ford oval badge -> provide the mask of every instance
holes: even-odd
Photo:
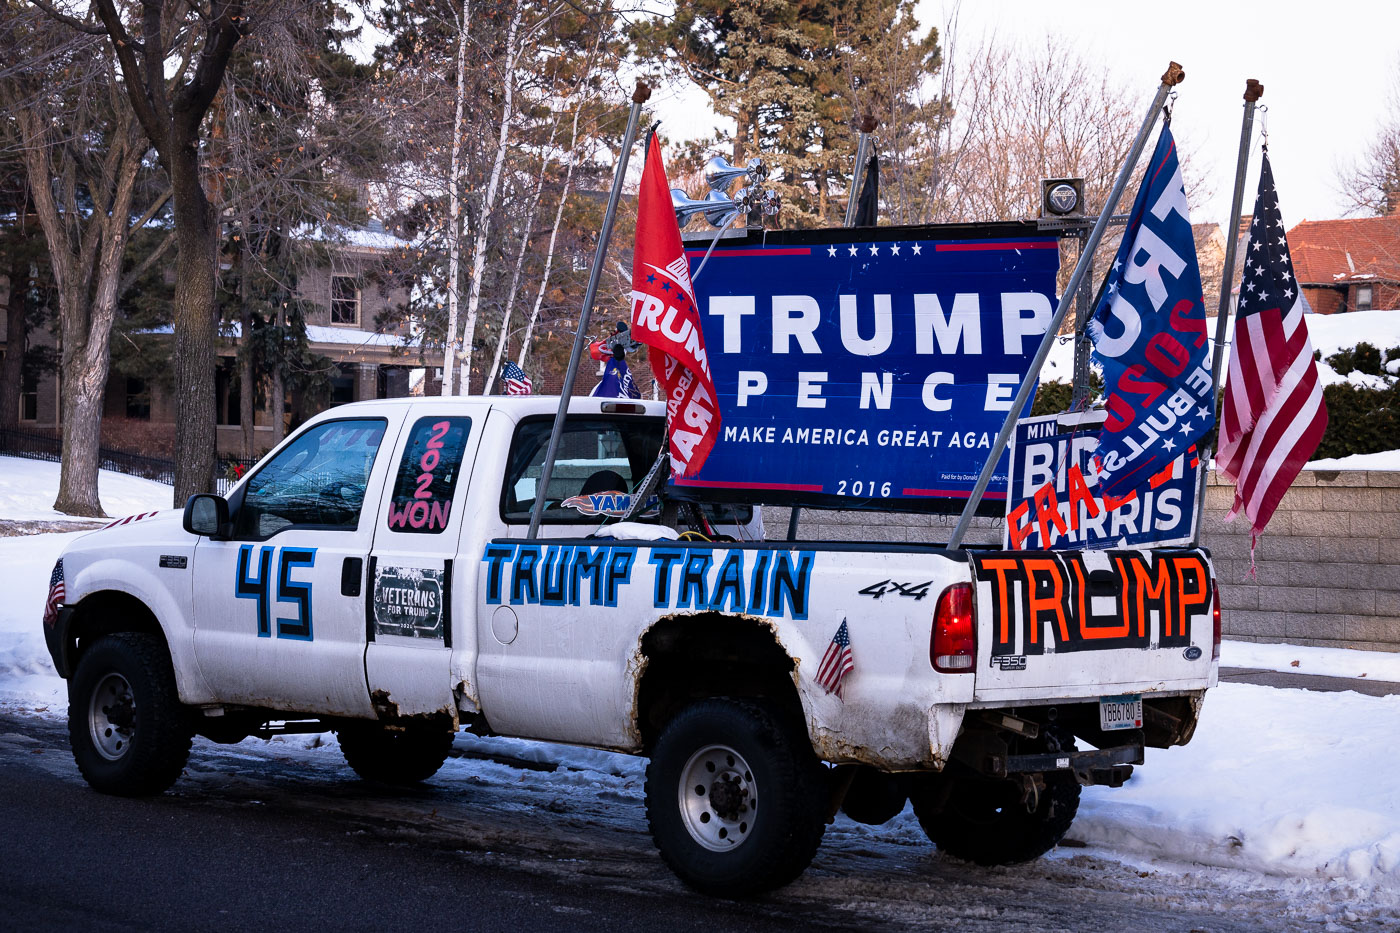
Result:
[[[1184,650],[1184,657],[1189,661],[1194,661],[1200,658],[1203,652],[1201,648],[1193,645]]]

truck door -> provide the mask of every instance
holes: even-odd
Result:
[[[468,657],[474,655],[475,635],[471,602],[462,598],[474,589],[475,563],[457,561],[458,544],[467,510],[468,484],[478,446],[485,407],[454,404],[422,403],[411,408],[407,425],[394,452],[392,477],[378,510],[368,580],[366,673],[373,705],[381,717],[435,714],[456,715],[451,659],[454,647]]]
[[[194,646],[201,673],[223,701],[301,712],[354,716],[372,715],[364,672],[365,621],[364,572],[373,534],[374,506],[382,497],[390,460],[383,448],[393,446],[403,415],[389,408],[387,417],[352,417],[320,421],[307,428],[259,467],[230,502],[233,532],[230,540],[199,539],[194,556]]]

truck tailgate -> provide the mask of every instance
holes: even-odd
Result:
[[[987,552],[971,555],[977,591],[978,645],[974,700],[978,702],[1083,697],[1199,689],[1215,685],[1217,665],[1213,658],[1217,629],[1213,610],[1214,582],[1209,556],[1202,550],[1157,550]]]

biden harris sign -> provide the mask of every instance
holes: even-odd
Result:
[[[789,503],[851,508],[884,506],[931,511],[959,509],[975,482],[1053,313],[1058,241],[1030,223],[769,232],[721,242],[694,285],[711,367],[723,415],[723,433],[697,475],[672,479],[671,491],[682,498]],[[1004,509],[1007,481],[1004,457],[987,492],[987,515]],[[694,271],[708,244],[691,243],[687,252]]]

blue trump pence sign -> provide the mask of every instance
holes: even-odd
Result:
[[[935,511],[955,508],[968,497],[1052,315],[1058,259],[1058,239],[1038,233],[1032,223],[760,233],[718,247],[695,284],[706,346],[721,404],[723,433],[698,475],[671,482],[680,497],[855,507],[883,505],[898,499],[900,508]],[[1007,463],[1004,457],[988,491],[988,512],[1004,508]],[[694,269],[704,250],[687,250]]]

